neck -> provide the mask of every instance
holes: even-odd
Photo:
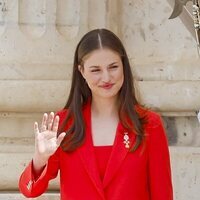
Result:
[[[117,116],[118,118],[118,101],[116,97],[114,98],[102,99],[98,99],[98,97],[93,97],[92,100],[91,105],[91,109],[94,115],[104,117],[112,117]]]

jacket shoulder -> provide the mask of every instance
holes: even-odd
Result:
[[[155,128],[161,125],[162,125],[163,121],[162,123],[162,119],[159,113],[149,110],[147,112],[146,110],[146,114],[145,121],[146,121],[145,126],[147,128]]]
[[[137,106],[136,110],[140,118],[143,119],[145,127],[148,128],[153,128],[159,126],[162,122],[162,120],[160,114],[156,112],[149,109],[145,108],[141,106]]]

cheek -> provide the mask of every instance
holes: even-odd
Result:
[[[99,76],[95,75],[88,74],[85,78],[89,86],[95,85],[98,84],[99,80],[100,80]]]
[[[118,80],[122,81],[123,83],[124,79],[124,76],[123,69],[121,70],[119,70],[116,76]]]

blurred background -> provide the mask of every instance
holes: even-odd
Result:
[[[87,31],[97,28],[105,28],[109,29],[118,35],[124,44],[131,62],[138,99],[144,105],[158,112],[162,115],[167,132],[170,149],[175,200],[200,200],[200,126],[196,117],[196,112],[200,107],[200,59],[198,54],[194,26],[189,10],[192,6],[192,2],[188,3],[179,16],[173,19],[169,19],[175,4],[175,0],[156,0],[148,1],[142,0],[138,1],[134,0],[0,0],[0,200],[6,200],[10,199],[21,200],[26,199],[18,192],[18,180],[21,173],[32,157],[34,149],[34,141],[33,124],[35,120],[40,122],[44,112],[56,111],[62,109],[68,96],[70,84],[74,50],[79,40]],[[59,180],[57,179],[51,182],[49,190],[37,200],[54,200],[59,199]]]

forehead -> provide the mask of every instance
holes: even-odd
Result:
[[[94,66],[106,66],[112,63],[116,62],[120,63],[121,61],[121,59],[118,53],[109,49],[98,49],[93,51],[85,57],[84,61],[84,65],[85,67]]]

